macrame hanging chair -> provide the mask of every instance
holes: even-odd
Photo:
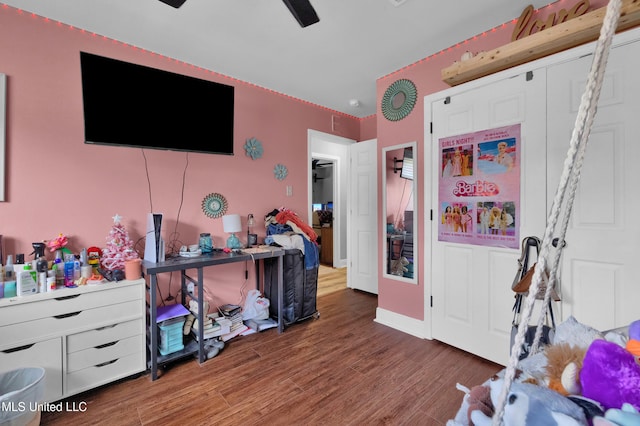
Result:
[[[587,143],[595,116],[612,40],[619,20],[622,0],[609,0],[594,55],[585,90],[582,96],[563,170],[549,215],[538,259],[530,288],[524,304],[520,324],[512,347],[509,361],[505,373],[503,387],[496,403],[492,425],[501,426],[507,398],[514,379],[521,348],[525,338],[525,333],[532,315],[534,303],[543,280],[546,288],[532,348],[537,348],[542,334],[542,329],[553,288],[555,287],[558,268],[582,166]],[[557,249],[552,252],[551,245],[555,238],[557,242]],[[553,254],[550,268],[547,264],[551,254]],[[543,272],[549,270],[548,279]],[[532,350],[529,356],[536,352]]]

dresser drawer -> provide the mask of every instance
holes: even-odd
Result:
[[[46,402],[53,402],[63,397],[62,370],[62,342],[60,337],[28,345],[11,348],[0,352],[0,371],[8,371],[25,367],[41,367],[45,369],[45,393],[44,398]]]
[[[109,325],[67,336],[67,353],[73,353],[84,349],[91,348],[133,336],[139,335],[144,332],[144,325],[141,319],[135,320]]]
[[[38,294],[27,297],[19,298],[18,303],[0,308],[0,324],[8,325],[22,322],[26,319],[31,320],[54,317],[103,306],[141,299],[141,289],[139,284],[119,287],[104,287],[99,290],[80,292],[82,289],[75,293],[66,289],[57,291],[52,294],[60,292],[60,296],[52,297],[48,294]],[[111,284],[103,284],[108,286]]]
[[[49,336],[53,334],[70,333],[79,328],[96,327],[107,325],[115,319],[120,318],[128,318],[141,317],[143,314],[143,306],[139,299],[132,301],[104,306],[92,309],[87,309],[81,308],[77,311],[69,312],[63,315],[42,318],[11,325],[0,327],[0,346],[2,346],[2,342],[21,342],[27,339],[33,341],[39,338]]]
[[[112,361],[136,353],[144,352],[144,346],[145,342],[142,335],[135,336],[112,341],[96,347],[92,347],[68,354],[67,359],[67,372],[70,373]]]
[[[74,394],[89,389],[144,371],[145,367],[145,356],[144,352],[139,352],[133,354],[75,371],[66,375],[66,394]]]

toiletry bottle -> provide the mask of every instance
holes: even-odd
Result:
[[[13,278],[13,274],[14,270],[13,265],[13,256],[11,255],[7,255],[7,258],[5,266],[5,278],[7,278],[7,282],[10,278]]]
[[[88,265],[88,253],[87,248],[83,248],[80,254],[80,265],[83,266]]]
[[[16,279],[16,296],[22,296],[31,295],[38,292],[37,276],[37,272],[31,269],[31,264],[27,263],[17,274]]]
[[[74,269],[75,258],[73,254],[64,254],[64,264],[63,268],[64,284],[65,287],[75,287],[74,280]]]
[[[56,284],[56,266],[55,264],[51,266],[53,269],[47,271],[47,276],[46,280],[47,284],[47,292],[53,291],[57,289]]]
[[[92,277],[93,271],[92,267],[89,263],[89,258],[87,249],[83,248],[80,254],[80,277],[88,279]]]
[[[58,250],[56,252],[56,256],[54,262],[53,269],[55,270],[56,284],[59,288],[64,286],[64,261],[62,257],[62,253]]]
[[[34,242],[33,244],[32,242],[33,252],[29,254],[35,255],[34,256],[32,263],[32,268],[33,270],[37,270],[37,263],[40,258],[45,256],[44,255],[45,251],[45,247],[46,247],[44,242]]]
[[[37,260],[36,265],[36,269],[38,276],[39,292],[43,293],[47,291],[47,279],[48,263],[44,256],[40,256]]]
[[[81,263],[79,259],[74,257],[74,281],[79,279],[81,276]]]
[[[19,272],[21,272],[24,268],[24,254],[16,254],[15,261],[13,267],[14,276],[17,276]]]

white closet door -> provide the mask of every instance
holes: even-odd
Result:
[[[510,349],[509,344],[514,296],[510,287],[517,268],[518,250],[438,241],[438,226],[432,226],[432,337],[495,362],[507,364]],[[543,236],[546,211],[545,161],[546,157],[545,130],[545,107],[546,77],[543,69],[533,71],[533,78],[529,79],[523,74],[462,93],[435,101],[431,104],[433,128],[431,142],[434,171],[429,178],[437,189],[439,165],[438,142],[441,138],[521,123],[521,164],[520,237],[531,235]],[[438,191],[434,190],[432,206],[438,206]],[[435,217],[438,208],[433,208]],[[426,181],[426,187],[432,184]]]
[[[353,144],[349,147],[350,158],[349,221],[348,259],[350,263],[348,270],[348,287],[372,293],[378,295],[378,241],[377,237],[378,223],[377,206],[378,202],[377,193],[377,138]]]
[[[640,263],[640,219],[635,215],[640,209],[640,192],[638,184],[638,161],[640,157],[640,80],[637,75],[640,64],[640,43],[636,42],[614,48],[611,53],[602,90],[596,118],[587,149],[582,173],[566,238],[567,246],[563,253],[560,279],[563,301],[562,318],[572,315],[579,321],[601,330],[627,325],[639,317],[640,284],[634,268]],[[548,208],[550,209],[559,179],[593,55],[548,67],[548,180]]]

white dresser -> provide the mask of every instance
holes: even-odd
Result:
[[[146,370],[145,280],[137,280],[57,290],[53,292],[20,297],[0,299],[0,372],[23,367],[38,366],[45,368],[45,402],[52,402],[84,391]]]

